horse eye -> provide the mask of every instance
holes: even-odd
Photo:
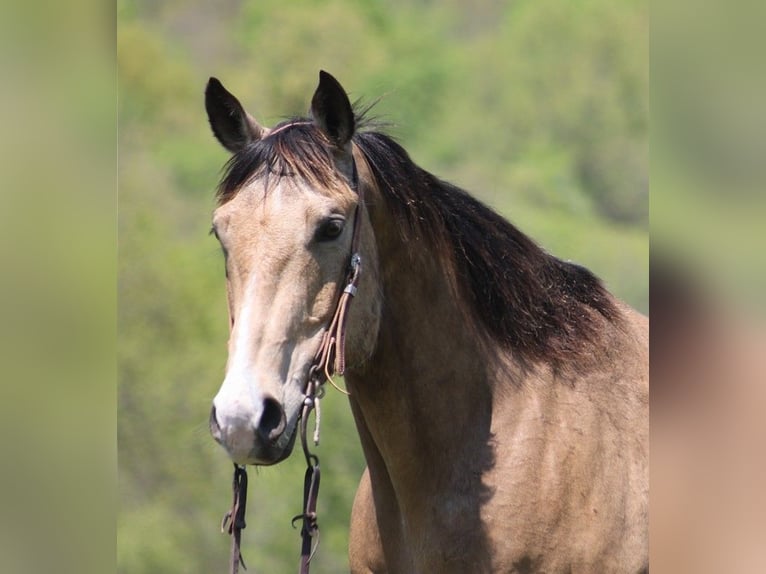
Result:
[[[345,222],[344,218],[336,217],[322,223],[317,233],[317,241],[328,241],[333,240],[339,237],[344,229]]]

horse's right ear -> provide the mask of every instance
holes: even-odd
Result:
[[[238,152],[249,144],[262,138],[264,134],[264,128],[259,125],[255,119],[246,112],[236,97],[226,90],[218,79],[211,77],[208,82],[205,92],[205,105],[209,121],[213,132],[218,141],[228,150],[233,153]]]

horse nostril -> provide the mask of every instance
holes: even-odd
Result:
[[[275,399],[269,398],[265,398],[263,402],[263,411],[258,426],[257,431],[264,440],[271,442],[275,441],[284,431],[286,423],[285,414],[281,406]]]

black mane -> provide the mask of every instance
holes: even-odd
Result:
[[[461,189],[441,180],[417,166],[402,147],[387,135],[374,131],[357,130],[352,140],[367,160],[376,183],[407,241],[418,237],[429,242],[457,292],[459,303],[477,330],[511,350],[523,362],[545,361],[555,366],[588,353],[586,342],[596,341],[605,321],[617,321],[619,313],[611,297],[597,277],[581,266],[560,260],[544,251],[527,236],[488,207]],[[250,145],[233,156],[227,164],[218,192],[219,202],[226,202],[243,185],[258,175],[281,177],[295,175],[328,187],[340,177],[334,169],[330,142],[310,119],[295,118],[276,126],[270,135]]]
[[[531,361],[546,361],[557,364],[580,355],[601,330],[604,319],[613,321],[619,316],[613,300],[598,278],[585,268],[575,264],[562,261],[544,251],[527,236],[491,209],[461,189],[441,180],[417,166],[400,145],[384,134],[373,132],[360,132],[354,138],[354,142],[361,150],[372,169],[376,182],[405,235],[405,240],[421,237],[430,242],[446,268],[452,268],[454,280],[473,322],[499,343],[512,349],[519,359]]]
[[[224,173],[218,188],[217,196],[220,203],[224,203],[234,195],[240,188],[261,175],[278,177],[297,176],[329,188],[338,175],[334,169],[330,143],[318,127],[308,118],[292,118],[281,123],[274,127],[269,135],[251,143],[239,152],[234,154],[224,167]]]

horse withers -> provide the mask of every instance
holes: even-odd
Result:
[[[523,233],[470,195],[418,167],[398,143],[363,124],[337,80],[322,71],[308,117],[287,120],[270,129],[261,126],[217,80],[211,78],[206,91],[206,108],[215,137],[232,154],[219,187],[212,227],[225,253],[230,322],[229,354],[224,381],[213,401],[211,432],[236,464],[270,465],[285,459],[293,449],[309,375],[343,289],[353,242],[363,264],[345,328],[346,385],[367,466],[357,492],[351,518],[349,558],[352,572],[431,573],[502,572],[639,572],[648,570],[648,320],[612,296],[589,270],[549,255]]]

